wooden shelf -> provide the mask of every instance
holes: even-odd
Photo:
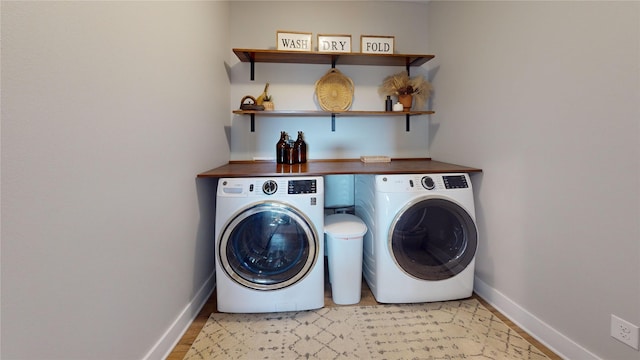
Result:
[[[355,110],[351,111],[329,111],[307,110],[275,110],[271,111],[245,110],[234,110],[233,114],[248,115],[273,116],[329,116],[333,115],[346,116],[390,116],[413,115],[425,115],[434,114],[434,111],[411,111],[407,112],[375,111],[359,111]]]
[[[416,158],[414,159],[394,159],[390,162],[384,163],[364,163],[356,159],[328,160],[312,160],[306,163],[290,165],[284,164],[278,164],[274,161],[236,161],[196,175],[201,178],[241,177],[264,176],[317,176],[339,174],[410,174],[433,173],[472,173],[483,172],[480,169],[436,161],[426,158]]]
[[[374,54],[352,53],[330,53],[287,51],[273,50],[241,49],[235,48],[233,51],[241,62],[285,63],[317,64],[342,65],[364,65],[387,66],[403,66],[407,67],[420,66],[435,57],[434,55],[410,54]]]
[[[335,132],[335,116],[342,116],[406,116],[406,132],[410,131],[410,116],[415,115],[430,115],[436,113],[433,111],[410,111],[406,112],[372,111],[338,111],[332,112],[328,111],[308,110],[275,110],[271,111],[245,110],[234,110],[233,113],[239,115],[251,115],[251,132],[255,132],[255,115],[268,117],[291,116],[309,117],[320,116],[331,116],[331,130]]]
[[[255,80],[255,63],[288,63],[311,64],[324,64],[331,65],[332,68],[338,65],[361,65],[384,66],[404,66],[409,74],[411,67],[417,67],[422,65],[435,57],[435,55],[419,54],[374,54],[352,53],[331,53],[309,52],[270,50],[248,49],[243,49],[235,48],[233,51],[241,62],[246,62],[251,63],[251,68],[250,79]]]

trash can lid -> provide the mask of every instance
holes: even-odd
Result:
[[[367,227],[361,219],[351,214],[333,214],[325,217],[324,233],[334,236],[346,236],[350,237],[363,236],[367,231]]]

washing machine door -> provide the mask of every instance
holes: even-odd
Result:
[[[410,203],[399,212],[391,224],[389,235],[389,245],[392,256],[397,265],[406,273],[416,278],[424,280],[443,280],[453,277],[465,269],[474,258],[477,247],[477,232],[475,222],[466,210],[454,202],[439,198],[429,198]]]
[[[227,274],[238,283],[250,288],[260,290],[271,290],[280,289],[295,284],[306,276],[314,266],[319,253],[318,235],[309,218],[296,208],[276,201],[270,201],[256,204],[240,212],[230,219],[221,234],[218,251],[220,263]]]

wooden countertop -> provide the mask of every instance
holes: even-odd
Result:
[[[359,159],[329,160],[314,160],[301,164],[287,165],[269,161],[235,161],[196,175],[200,178],[213,177],[244,177],[267,176],[317,176],[339,174],[405,174],[428,173],[453,173],[460,172],[464,173],[481,172],[481,169],[435,161],[428,158],[418,159],[394,159],[390,162],[384,163],[363,163]]]

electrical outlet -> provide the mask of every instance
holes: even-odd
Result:
[[[620,318],[612,314],[611,317],[611,336],[616,339],[628,345],[637,350],[639,350],[639,328],[635,325]]]

